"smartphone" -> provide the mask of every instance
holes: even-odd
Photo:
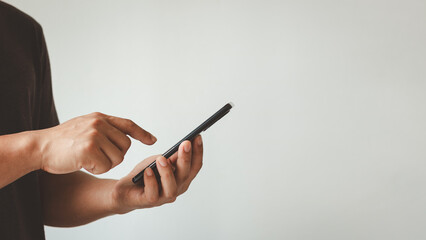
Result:
[[[181,140],[168,150],[162,155],[167,159],[171,157],[175,153],[177,152],[179,147],[181,143],[187,140],[191,141],[198,135],[202,132],[205,131],[216,122],[227,114],[231,109],[234,105],[232,102],[228,103],[210,117]],[[145,168],[134,177],[132,179],[133,183],[138,184],[144,185],[144,181],[143,177],[145,169],[150,168],[152,169],[157,179],[160,177],[158,171],[156,164],[156,161],[154,161]]]

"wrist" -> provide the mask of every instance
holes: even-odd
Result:
[[[106,191],[107,195],[108,196],[104,199],[108,199],[106,206],[107,211],[111,214],[121,214],[126,213],[120,208],[122,208],[121,199],[120,201],[119,195],[117,192],[117,187],[118,180],[107,180],[109,181],[108,185],[108,190]]]
[[[124,198],[123,200],[123,195],[122,191],[118,185],[119,180],[118,182],[117,179],[113,186],[111,191],[110,192],[109,199],[111,199],[110,204],[110,209],[111,213],[116,214],[124,214],[129,212],[135,209],[133,209],[126,207],[125,200]]]
[[[27,169],[28,173],[29,172],[41,169],[42,156],[39,145],[37,134],[35,131],[28,131],[20,133],[19,133],[22,137],[20,138],[21,140],[18,147],[22,149],[22,151],[18,151],[24,154],[21,159],[25,159],[26,163],[25,165]]]

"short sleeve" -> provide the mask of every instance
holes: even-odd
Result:
[[[59,124],[59,120],[57,114],[53,97],[52,83],[51,74],[50,62],[48,52],[44,35],[42,30],[40,26],[39,31],[39,45],[41,50],[40,59],[40,89],[40,105],[39,120],[38,129],[50,128]]]

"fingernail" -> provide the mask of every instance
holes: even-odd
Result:
[[[153,176],[153,170],[151,168],[147,168],[145,171],[148,177],[149,175],[149,177],[152,176]]]
[[[156,143],[157,139],[155,136],[151,135],[151,139],[154,143],[155,141]]]
[[[202,144],[202,138],[200,134],[200,137],[199,137],[197,142],[200,147]]]
[[[184,146],[184,151],[188,153],[190,151],[191,147],[192,146],[188,143],[185,143]]]
[[[159,158],[158,160],[160,165],[163,167],[166,167],[167,166],[167,162],[166,159],[162,158]]]

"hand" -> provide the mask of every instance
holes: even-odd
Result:
[[[123,161],[125,155],[131,144],[131,140],[127,135],[144,143],[150,145],[156,143],[156,138],[130,120],[106,115],[101,113],[94,113],[78,117],[52,128],[36,131],[36,136],[40,154],[40,168],[45,171],[55,174],[62,174],[74,172],[83,168],[94,174],[98,174],[106,172],[119,164]]]
[[[174,154],[169,160],[159,155],[149,157],[140,163],[125,177],[116,182],[112,192],[112,207],[114,212],[122,214],[137,209],[158,206],[175,201],[177,196],[185,192],[194,178],[202,167],[203,149],[201,136],[197,136],[192,143],[188,141],[183,142],[180,146],[177,154]],[[157,167],[161,178],[161,183],[157,182],[153,171],[148,167],[144,173],[144,187],[133,183],[132,178],[154,160],[156,160]]]

